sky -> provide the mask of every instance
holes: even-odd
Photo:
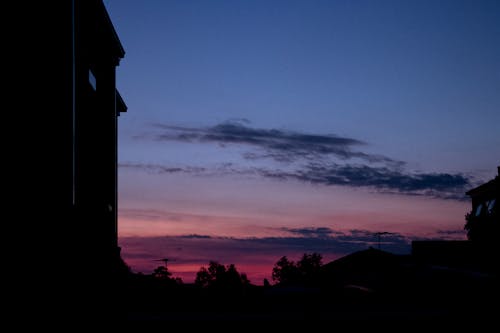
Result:
[[[117,69],[117,86],[129,109],[119,119],[119,239],[122,255],[133,271],[150,274],[162,258],[169,258],[169,270],[185,282],[192,282],[198,269],[212,260],[234,265],[256,285],[271,279],[272,266],[282,255],[297,261],[303,253],[321,253],[325,262],[371,246],[396,253],[410,253],[413,239],[465,239],[464,216],[471,208],[466,191],[496,176],[500,158],[500,1],[469,1],[269,0],[157,1],[107,0],[103,1],[127,54]]]

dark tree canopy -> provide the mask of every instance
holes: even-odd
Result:
[[[215,261],[210,261],[208,269],[204,267],[200,268],[196,275],[195,284],[202,287],[219,288],[239,288],[251,284],[245,273],[241,274],[237,271],[236,265],[232,264],[226,266]]]
[[[274,266],[272,272],[272,277],[273,281],[283,285],[292,283],[297,281],[299,275],[298,268],[294,261],[289,260],[286,256],[282,256]]]
[[[290,260],[285,256],[281,257],[274,266],[272,272],[272,277],[274,281],[281,285],[308,285],[314,283],[319,276],[320,270],[322,266],[322,258],[321,254],[315,253],[310,254],[304,253],[301,259],[296,263]]]
[[[168,268],[167,264],[165,262],[165,265],[155,268],[152,274],[152,276],[155,280],[165,282],[178,284],[182,284],[182,279],[177,277],[178,278],[173,278],[171,273]]]
[[[471,212],[466,214],[465,217],[466,222],[464,228],[467,233],[467,238],[472,241],[481,242],[495,242],[499,234],[500,230],[500,218],[498,214],[496,209],[489,214],[476,215]]]
[[[168,269],[165,264],[165,266],[160,266],[153,270],[153,277],[157,279],[163,280],[170,279],[172,273],[168,271]]]

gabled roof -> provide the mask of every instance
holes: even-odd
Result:
[[[470,190],[466,192],[466,195],[471,196],[476,196],[481,194],[490,192],[493,193],[497,192],[496,193],[497,197],[500,187],[500,177],[498,174],[495,178]]]
[[[390,266],[400,262],[401,256],[388,252],[380,250],[370,247],[369,249],[358,251],[340,258],[323,266],[324,271],[349,270],[370,269],[374,267]]]

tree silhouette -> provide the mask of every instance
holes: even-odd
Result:
[[[298,268],[296,264],[288,259],[287,256],[282,256],[274,266],[272,272],[272,279],[278,283],[282,285],[290,284],[297,282],[299,274]]]
[[[250,282],[245,274],[241,274],[237,271],[236,266],[232,264],[225,266],[215,261],[210,261],[208,269],[204,267],[200,268],[196,275],[195,284],[202,287],[223,288],[239,288],[248,285]]]
[[[169,280],[172,274],[173,273],[169,272],[167,267],[166,265],[164,266],[160,266],[153,270],[153,277],[160,280]]]
[[[239,287],[243,285],[243,282],[241,276],[233,263],[226,268],[226,272],[223,276],[224,280],[223,279],[223,284],[228,286]]]
[[[172,274],[169,270],[166,261],[163,266],[159,266],[155,268],[152,274],[152,277],[158,281],[167,282],[171,283],[182,284],[182,279],[178,277],[173,279]]]
[[[274,266],[272,272],[272,279],[281,285],[307,285],[315,282],[319,275],[322,264],[322,255],[317,253],[308,254],[304,253],[301,259],[296,263],[290,260],[285,256],[281,257]]]
[[[195,284],[202,287],[208,287],[211,283],[213,279],[211,275],[208,270],[204,267],[201,267],[199,271],[197,272],[195,280]]]
[[[240,276],[241,281],[243,285],[248,285],[250,284],[250,280],[248,278],[246,273],[241,273]]]
[[[470,212],[465,215],[466,224],[465,222],[464,228],[467,233],[467,238],[472,241],[481,242],[492,242],[496,240],[500,231],[500,227],[498,209],[494,208],[490,211],[485,210],[484,208],[482,213],[478,214],[473,214],[473,212]]]
[[[301,259],[297,264],[298,270],[300,274],[301,283],[302,282],[305,284],[311,284],[315,282],[319,275],[322,264],[322,255],[317,253],[308,254],[304,253]]]

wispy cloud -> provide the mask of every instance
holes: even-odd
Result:
[[[202,173],[208,170],[202,167],[192,167],[188,166],[180,167],[171,167],[158,164],[144,163],[121,162],[118,166],[123,169],[134,169],[144,171],[150,173],[160,174],[171,173]]]
[[[140,170],[150,173],[162,174],[179,173],[195,174],[205,176],[220,176],[232,174],[255,176],[283,181],[292,180],[327,186],[331,185],[368,188],[378,192],[458,200],[466,200],[465,191],[473,186],[473,180],[468,176],[463,174],[435,173],[411,173],[386,167],[376,167],[365,165],[359,165],[328,163],[321,164],[317,163],[304,165],[294,170],[284,170],[277,168],[272,169],[261,167],[254,167],[250,168],[238,167],[232,164],[219,165],[211,168],[193,167],[169,167],[157,164],[125,163],[120,163],[118,167]]]
[[[281,162],[290,162],[299,160],[320,158],[329,155],[345,160],[357,158],[370,162],[379,162],[390,163],[399,165],[404,163],[381,155],[369,154],[352,149],[356,146],[361,146],[367,143],[356,139],[332,134],[326,135],[311,134],[275,129],[262,129],[249,127],[239,122],[233,121],[223,123],[210,127],[201,128],[174,126],[162,124],[155,124],[154,127],[159,128],[162,132],[153,136],[156,141],[176,141],[194,143],[216,143],[220,145],[239,144],[251,146],[259,149],[259,151],[247,152],[242,155],[247,159],[256,159],[269,158]]]
[[[439,230],[435,233],[441,236],[451,236],[462,235],[462,236],[465,234],[464,229],[457,229],[453,230]]]
[[[466,200],[465,191],[473,186],[472,177],[458,173],[416,173],[405,170],[406,163],[378,154],[371,154],[355,149],[367,145],[364,141],[353,138],[334,135],[324,135],[310,134],[274,129],[249,128],[248,121],[236,120],[209,127],[187,127],[158,124],[153,125],[161,132],[152,135],[155,141],[174,141],[190,143],[213,143],[224,147],[237,144],[247,146],[248,150],[242,152],[243,158],[249,160],[260,160],[265,159],[281,162],[272,168],[267,164],[251,167],[225,163],[210,167],[172,167],[153,164],[121,163],[120,168],[138,169],[152,173],[187,173],[207,176],[235,174],[248,175],[280,180],[293,180],[327,186],[331,185],[368,188],[376,192],[421,196],[445,199]]]
[[[460,229],[444,230],[440,230],[436,231],[434,235],[432,237],[428,237],[422,240],[465,240],[466,238],[466,231],[462,228],[458,228]]]
[[[330,228],[326,227],[316,227],[294,228],[290,228],[282,227],[281,230],[294,234],[301,236],[314,237],[331,237],[331,235],[335,234],[339,234],[339,232],[337,232]]]
[[[119,210],[119,215],[122,217],[132,218],[144,221],[152,221],[150,222],[159,221],[166,221],[164,220],[173,221],[182,221],[184,218],[192,216],[187,214],[180,214],[173,212],[169,212],[160,210],[150,209],[141,209],[127,208],[123,208]]]
[[[190,239],[209,239],[213,237],[206,235],[190,234],[188,235],[184,235],[178,236],[179,238]]]
[[[271,178],[282,179],[295,179],[315,184],[348,186],[353,187],[368,187],[376,190],[380,192],[424,196],[448,199],[464,200],[466,188],[471,187],[471,182],[470,178],[462,174],[436,173],[411,173],[393,169],[386,167],[376,167],[365,165],[341,165],[333,163],[325,163],[323,164],[315,163],[306,165],[306,166],[296,171],[286,171],[276,170],[272,171],[266,170],[260,170],[262,176]]]

